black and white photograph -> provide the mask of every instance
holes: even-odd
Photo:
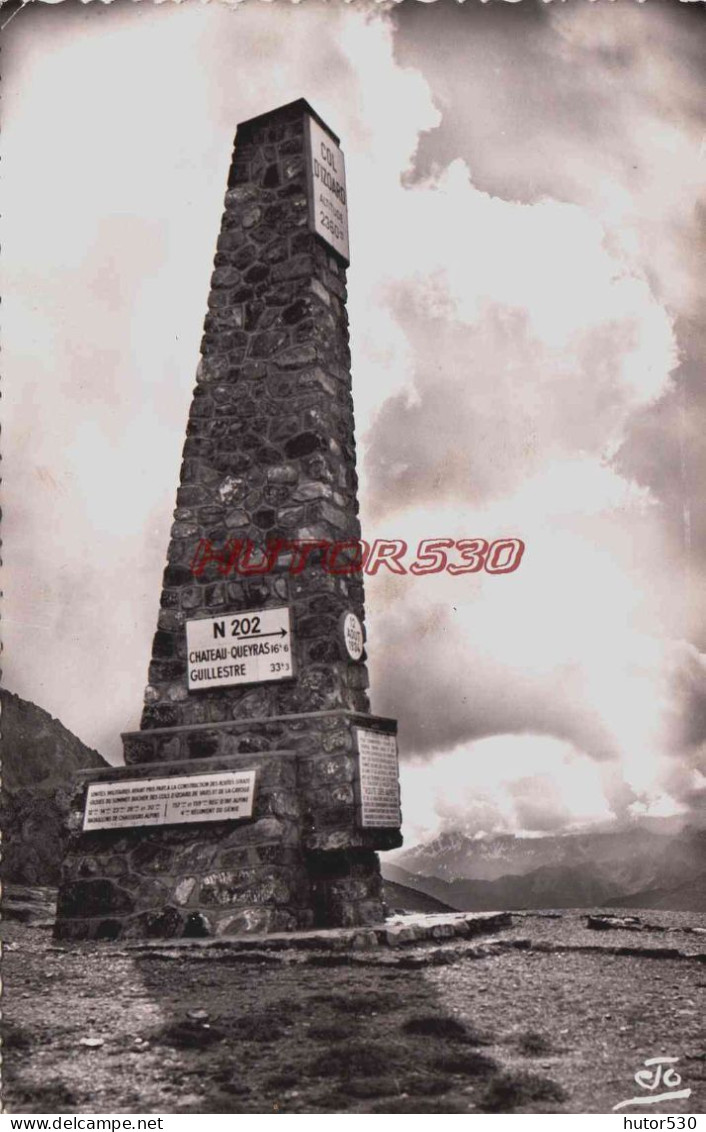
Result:
[[[23,1113],[85,1118],[43,1127],[177,1130],[176,1118],[263,1115],[610,1115],[615,1127],[698,1129],[706,1086],[706,6],[687,0],[8,0],[0,4],[2,385],[2,1109],[21,1130]]]

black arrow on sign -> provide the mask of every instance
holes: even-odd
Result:
[[[243,641],[260,639],[264,637],[280,636],[281,637],[286,636],[288,631],[283,628],[278,631],[270,633],[262,633],[249,636],[238,636],[234,638]]]

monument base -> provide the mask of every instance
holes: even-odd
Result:
[[[395,721],[342,710],[149,730],[124,735],[126,766],[81,773],[74,800],[72,837],[64,863],[54,935],[60,939],[174,938],[275,932],[379,923],[384,917],[378,850],[400,845],[398,800],[384,797],[386,740],[394,741]],[[140,783],[186,782],[233,771],[256,776],[251,813],[238,820],[195,820],[193,815],[167,824],[125,824],[126,792],[145,795]],[[83,829],[88,789],[105,783],[124,796],[111,816],[109,796],[104,821],[123,821],[120,828]],[[375,763],[375,742],[383,746],[379,768]],[[385,821],[389,812],[390,826],[364,824]],[[382,783],[382,794],[375,798],[376,783]]]

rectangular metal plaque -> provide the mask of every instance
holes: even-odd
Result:
[[[243,819],[252,816],[255,780],[255,771],[229,772],[161,778],[147,778],[114,782],[91,783],[88,788],[83,825],[84,830],[109,829],[126,827]]]
[[[312,118],[307,115],[307,158],[309,178],[310,217],[313,230],[320,236],[345,260],[346,264],[350,263],[345,168],[343,153],[331,136]]]
[[[290,613],[288,606],[186,621],[188,667],[188,686],[190,690],[275,681],[293,677]]]
[[[362,827],[399,827],[401,823],[400,795],[397,745],[396,736],[366,729],[355,728],[359,755],[360,780],[361,822]]]

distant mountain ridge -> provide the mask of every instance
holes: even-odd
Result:
[[[510,836],[474,839],[460,833],[444,834],[423,845],[416,846],[383,865],[384,875],[391,881],[415,888],[460,910],[480,910],[612,906],[660,908],[667,910],[703,911],[706,904],[706,830],[689,827],[674,833],[637,826],[626,829],[527,839]]]
[[[0,797],[0,819],[2,823],[4,848],[1,872],[4,881],[27,885],[55,885],[58,881],[65,837],[64,822],[67,815],[70,784],[74,773],[79,769],[104,767],[109,765],[98,752],[88,747],[60,722],[38,706],[0,688],[0,756],[2,760],[2,793]]]

